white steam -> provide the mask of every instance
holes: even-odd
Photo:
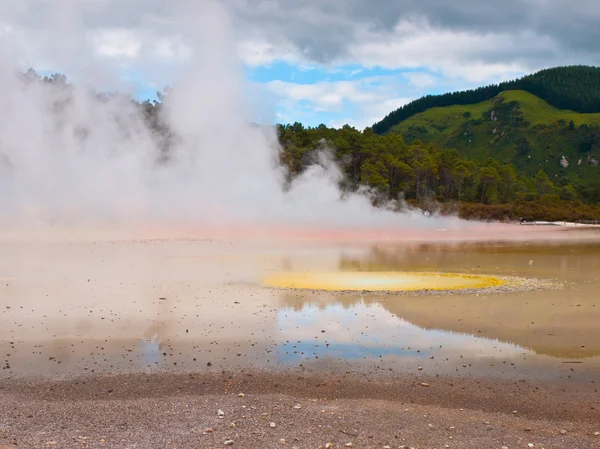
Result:
[[[113,30],[104,22],[102,32],[88,31],[84,2],[61,2],[61,19],[31,34],[19,29],[18,16],[13,12],[14,24],[8,23],[0,37],[0,80],[2,87],[0,109],[0,226],[39,225],[80,225],[187,222],[214,224],[262,225],[363,226],[407,227],[412,226],[458,226],[459,219],[448,217],[424,218],[419,211],[400,214],[372,207],[368,196],[359,193],[342,199],[337,185],[340,173],[333,163],[312,166],[284,192],[284,169],[277,164],[279,149],[274,129],[254,126],[242,69],[235,57],[235,44],[226,12],[215,3],[203,1],[196,4],[176,1],[177,11],[166,21],[151,11],[137,11],[144,20],[144,32]],[[120,72],[135,70],[137,60],[143,73],[156,73],[156,79],[171,70],[174,88],[164,103],[166,121],[177,137],[166,164],[157,164],[161,154],[160,141],[125,95],[102,102],[88,87],[96,82],[112,84]],[[16,74],[25,63],[60,64],[53,69],[73,75],[76,89],[61,89],[45,83],[22,83]],[[141,59],[144,52],[160,56],[164,61],[155,67]],[[117,3],[106,0],[93,3],[96,8],[109,8]],[[176,58],[178,62],[165,65],[164,58]],[[109,16],[104,9],[96,12],[102,17]]]

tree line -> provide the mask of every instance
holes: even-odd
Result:
[[[513,165],[490,158],[482,162],[462,157],[456,149],[442,149],[417,140],[408,145],[399,134],[377,135],[370,127],[361,132],[347,125],[338,130],[321,125],[317,127],[305,127],[300,123],[276,126],[282,150],[281,161],[288,169],[291,177],[298,175],[316,160],[314,153],[328,147],[344,175],[341,188],[355,190],[362,186],[369,186],[376,194],[375,203],[397,198],[424,207],[434,204],[457,203],[490,206],[524,204],[530,203],[556,209],[565,208],[565,203],[576,203],[584,216],[596,214],[596,204],[600,202],[600,182],[585,188],[571,184],[563,178],[553,182],[544,170],[539,170],[533,177],[518,173]]]

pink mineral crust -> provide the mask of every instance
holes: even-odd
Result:
[[[280,226],[268,225],[252,226],[244,225],[208,226],[201,223],[194,223],[167,225],[149,225],[140,223],[111,228],[56,228],[7,230],[0,233],[0,239],[10,239],[34,241],[53,240],[140,240],[167,239],[181,240],[214,239],[253,240],[318,241],[338,243],[379,242],[472,242],[488,242],[535,241],[539,242],[568,241],[600,241],[600,229],[583,227],[537,226],[525,226],[518,224],[486,223],[482,222],[462,222],[450,228],[434,227],[423,228],[416,226],[394,228],[390,227],[366,228],[356,226],[347,228],[304,226]]]
[[[409,242],[478,241],[534,241],[596,239],[600,238],[600,229],[588,228],[571,228],[555,226],[524,226],[516,224],[465,222],[465,226],[456,226],[452,228],[434,227],[425,228],[413,227],[394,228],[388,227],[372,228],[352,227],[346,228],[299,226],[229,226],[217,227],[197,225],[170,228],[166,227],[148,228],[136,235],[146,234],[150,238],[211,238],[301,240],[311,240],[336,242],[379,241]]]

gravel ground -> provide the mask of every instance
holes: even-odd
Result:
[[[600,397],[596,384],[552,385],[525,381],[509,382],[479,379],[405,376],[390,378],[373,378],[352,374],[326,376],[300,372],[282,373],[244,373],[140,374],[48,380],[0,380],[0,448],[28,447],[53,448],[214,448],[227,447],[250,448],[466,448],[600,448],[600,411]]]

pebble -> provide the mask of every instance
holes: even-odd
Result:
[[[598,432],[594,432],[595,437],[596,436],[600,436],[600,432],[596,431]]]
[[[535,447],[534,446],[534,444],[532,443],[528,443],[528,447],[531,448]]]
[[[231,428],[235,428],[236,426],[234,422],[231,422],[229,426]]]
[[[238,397],[242,398],[246,396],[245,395],[244,393],[240,393],[239,392]]]
[[[270,425],[271,428],[275,428],[276,427],[276,423],[275,422],[271,422]]]
[[[219,409],[217,412],[217,415],[220,417],[222,417],[226,414],[223,411]]]
[[[203,433],[204,435],[205,433],[205,435],[213,432],[213,429],[212,428],[208,428],[204,430]]]
[[[279,443],[284,444],[286,443],[286,440],[282,438],[282,439],[279,440]]]
[[[352,448],[353,447],[353,443],[349,442],[345,444],[345,448],[346,447]]]
[[[293,406],[294,409],[298,409],[297,410],[302,408],[302,406],[303,405],[297,404]]]
[[[424,382],[419,384],[424,387],[429,387],[429,384]]]
[[[233,445],[234,441],[232,440],[225,440],[224,444],[225,446],[229,446]]]
[[[326,444],[325,447],[327,449],[331,449],[333,447],[333,443],[330,442]]]
[[[391,449],[391,447],[389,446],[384,446],[383,449]]]
[[[508,449],[508,447],[506,446],[502,446],[502,448],[500,449]]]
[[[563,435],[567,435],[567,431],[565,430],[560,430],[560,434]]]

